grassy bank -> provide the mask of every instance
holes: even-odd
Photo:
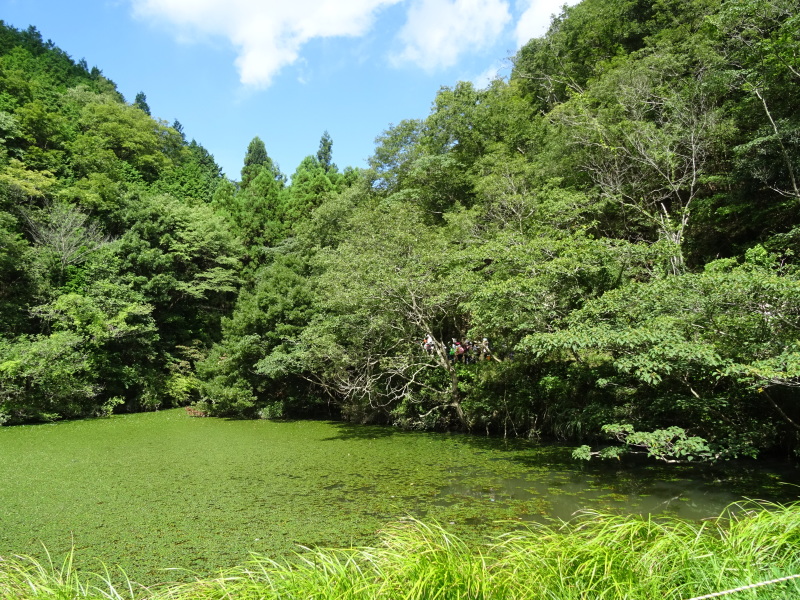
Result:
[[[6,600],[141,599],[156,600],[377,599],[529,599],[576,600],[648,599],[681,600],[793,575],[800,575],[800,504],[781,505],[751,502],[733,505],[717,518],[695,524],[671,517],[655,518],[587,513],[559,526],[540,526],[495,537],[487,546],[473,547],[443,529],[416,521],[399,522],[384,530],[381,544],[375,547],[344,550],[309,550],[299,553],[293,561],[279,563],[255,554],[246,565],[221,573],[218,577],[180,584],[111,586],[109,573],[84,575],[72,568],[71,557],[58,564],[43,564],[27,558],[4,558],[0,564],[0,596]],[[800,596],[800,578],[729,594],[730,599],[782,600]]]

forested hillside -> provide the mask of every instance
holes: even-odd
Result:
[[[800,428],[800,284],[797,252],[800,235],[800,11],[796,0],[585,0],[556,17],[545,37],[532,40],[513,57],[513,74],[481,90],[466,82],[439,90],[427,119],[398,121],[379,136],[368,170],[337,169],[328,134],[289,178],[280,171],[257,136],[246,150],[240,181],[228,180],[202,145],[186,140],[179,125],[151,119],[144,94],[128,105],[101,71],[76,62],[36,33],[3,27],[0,42],[0,279],[0,417],[9,423],[95,415],[192,403],[212,415],[246,417],[330,415],[361,422],[592,442],[615,439],[664,459],[754,456],[764,450],[797,451]]]

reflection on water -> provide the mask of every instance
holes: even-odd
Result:
[[[620,460],[580,462],[571,458],[572,447],[453,434],[405,433],[390,429],[336,424],[339,435],[328,439],[350,449],[346,470],[330,475],[325,490],[331,492],[330,503],[342,506],[361,519],[372,519],[380,523],[410,517],[436,521],[464,536],[507,530],[526,523],[571,519],[579,510],[631,514],[665,514],[694,521],[717,516],[732,503],[747,498],[789,503],[800,499],[800,470],[786,464],[746,461],[709,466],[697,464],[669,465],[631,455]]]
[[[660,465],[629,459],[622,462],[584,464],[552,464],[546,469],[533,469],[524,477],[492,477],[484,473],[477,474],[465,469],[441,487],[435,504],[442,507],[456,506],[468,502],[490,505],[492,513],[500,507],[528,507],[529,511],[514,515],[521,521],[569,520],[577,511],[588,510],[632,514],[665,514],[691,520],[697,520],[719,515],[730,504],[748,497],[780,502],[800,500],[800,473],[789,465],[776,464],[735,462],[722,465]]]

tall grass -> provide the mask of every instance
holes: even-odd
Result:
[[[787,506],[750,502],[731,506],[719,517],[699,524],[675,519],[605,515],[587,513],[558,528],[544,527],[508,535],[493,549],[497,554],[496,572],[510,587],[509,597],[550,598],[562,600],[580,599],[644,598],[683,599],[735,588],[787,575],[800,574],[800,505]],[[793,590],[800,598],[800,586],[797,580],[729,596],[735,600],[746,598],[788,598],[787,590]]]
[[[103,600],[132,600],[145,595],[138,593],[148,591],[143,587],[133,583],[121,572],[121,579],[126,583],[122,586],[114,585],[107,568],[103,574],[89,573],[81,573],[74,566],[74,552],[69,552],[60,563],[55,563],[49,553],[46,552],[47,560],[43,562],[28,556],[0,557],[0,599],[5,600],[67,600],[80,599]]]
[[[293,561],[279,562],[257,555],[246,564],[209,579],[144,588],[129,584],[121,591],[113,587],[107,574],[82,576],[73,569],[70,555],[62,564],[41,564],[27,558],[0,559],[0,598],[11,600],[70,600],[87,598],[109,600],[354,600],[358,599],[425,600],[537,599],[546,600],[631,600],[638,599],[681,600],[800,573],[800,504],[782,505],[750,501],[729,506],[718,518],[696,523],[670,518],[623,516],[585,512],[568,522],[547,526],[535,526],[496,537],[484,546],[473,547],[438,526],[410,520],[388,526],[378,547],[343,550],[302,550]],[[731,600],[783,600],[800,596],[800,578],[724,596]]]

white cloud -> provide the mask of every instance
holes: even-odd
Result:
[[[497,39],[511,18],[508,2],[504,0],[415,0],[409,10],[407,21],[398,37],[404,46],[403,50],[391,58],[395,64],[411,63],[430,71],[435,69],[454,65],[463,53],[490,45]]]
[[[565,4],[571,6],[576,4],[581,0],[523,0],[522,4],[526,7],[523,12],[517,23],[515,33],[518,47],[520,47],[529,41],[532,37],[541,37],[546,33],[552,20],[552,16],[560,14],[562,8]]]
[[[513,24],[509,0],[129,0],[136,16],[153,22],[169,30],[178,40],[194,42],[220,37],[233,45],[238,53],[235,62],[242,84],[257,88],[267,87],[281,69],[298,61],[304,45],[312,39],[337,36],[360,37],[372,30],[378,10],[396,4],[403,4],[407,12],[405,23],[396,35],[400,49],[389,58],[394,65],[410,64],[430,71],[455,65],[464,54],[489,47],[513,28],[517,46],[521,46],[531,38],[545,33],[553,15],[559,13],[564,4],[575,5],[578,0],[515,0],[519,18]],[[475,80],[488,81],[492,74],[487,72]]]
[[[242,84],[257,87],[267,87],[281,68],[295,62],[303,45],[313,38],[339,36],[360,36],[366,33],[372,25],[375,14],[379,8],[397,3],[403,0],[131,0],[135,15],[169,26],[179,38],[190,40],[221,35],[239,49],[236,63]]]
[[[501,76],[501,72],[508,69],[509,65],[503,62],[496,62],[485,70],[485,71],[474,77],[471,80],[474,86],[478,89],[483,89],[489,86],[493,81]]]

